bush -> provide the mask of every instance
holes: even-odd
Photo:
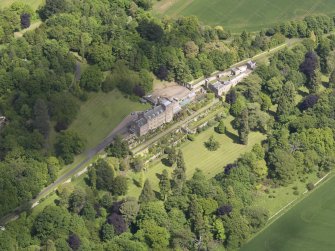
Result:
[[[299,191],[297,190],[296,190],[292,193],[295,195],[299,195]]]
[[[220,143],[216,140],[215,140],[213,136],[211,136],[208,141],[204,143],[205,147],[210,151],[215,151],[220,147]]]
[[[189,141],[194,141],[195,139],[195,135],[191,134],[189,134],[188,133],[187,138]]]
[[[314,184],[310,182],[311,183],[306,184],[308,185],[306,186],[309,191],[313,190],[315,186],[314,185]]]

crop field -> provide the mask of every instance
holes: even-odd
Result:
[[[213,25],[222,25],[226,28],[235,32],[239,32],[244,30],[251,31],[256,31],[262,28],[269,27],[279,22],[295,19],[300,19],[308,15],[315,14],[335,14],[335,0],[246,0],[212,0],[208,1],[200,0],[162,0],[155,3],[153,10],[160,15],[166,15],[174,17],[179,16],[185,16],[194,15],[198,17],[203,23]]]
[[[230,122],[233,118],[229,116],[226,120],[226,125],[228,132],[228,136],[226,135],[217,134],[214,130],[214,128],[210,128],[196,136],[195,141],[191,142],[189,141],[180,146],[184,156],[186,167],[186,174],[188,179],[191,178],[194,172],[197,168],[203,171],[206,177],[210,178],[221,172],[226,164],[233,162],[242,154],[251,150],[255,143],[259,143],[267,137],[259,132],[250,132],[248,145],[242,145],[236,142],[238,139],[237,132],[231,127]],[[158,181],[157,174],[161,174],[164,169],[166,169],[170,172],[172,172],[173,168],[164,166],[160,160],[148,168],[146,172],[144,172],[144,179],[149,179],[154,190],[158,191]],[[212,135],[220,142],[221,146],[217,151],[210,152],[205,148],[204,143]],[[134,196],[138,196],[141,190],[132,183],[129,190],[129,195]]]
[[[98,92],[100,93],[91,93],[88,99],[81,107],[76,119],[68,129],[76,132],[86,140],[88,149],[97,145],[103,139],[128,115],[132,112],[146,109],[150,106],[138,103],[125,98],[123,96],[120,92],[115,90],[115,91],[108,93]]]
[[[306,251],[323,250],[335,250],[335,242],[334,238],[335,226],[335,212],[335,179],[334,177],[321,185],[307,197],[301,201],[286,213],[270,225],[241,249],[243,251],[261,251],[265,250],[288,251],[293,251],[302,250]]]
[[[20,2],[21,2],[25,3],[32,7],[32,9],[36,10],[41,5],[46,1],[44,0],[21,0]],[[0,9],[8,7],[15,2],[18,2],[20,1],[16,0],[0,0]]]

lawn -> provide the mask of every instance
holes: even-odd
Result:
[[[43,4],[46,1],[44,0],[22,0],[20,1],[32,7],[32,9],[37,10],[39,6]],[[0,9],[8,7],[15,2],[19,2],[19,0],[0,0]]]
[[[246,251],[251,251],[255,250],[260,251],[265,250],[288,251],[293,251],[302,250],[306,251],[323,250],[335,250],[335,242],[334,238],[335,226],[335,212],[335,179],[334,177],[321,185],[304,199],[302,200],[286,213],[270,225],[262,232],[244,246],[241,250]]]
[[[238,138],[237,133],[231,126],[230,123],[233,117],[228,117],[226,120],[226,124],[229,136],[225,135],[221,135],[214,132],[214,128],[210,128],[196,136],[196,140],[192,142],[188,141],[181,146],[184,157],[187,170],[186,172],[187,178],[191,178],[193,173],[197,168],[202,170],[207,177],[210,178],[221,172],[226,164],[234,162],[240,155],[251,150],[255,143],[259,143],[267,137],[259,132],[252,132],[249,136],[249,142],[247,146],[236,143]],[[144,174],[144,179],[149,179],[154,189],[158,192],[158,181],[157,174],[161,174],[164,168],[172,172],[172,168],[164,166],[160,160],[151,165]],[[220,142],[221,146],[218,150],[213,152],[209,151],[205,148],[204,143],[212,135]],[[137,187],[133,184],[131,184],[129,190],[129,196],[138,196],[142,189]],[[134,174],[130,174],[130,177],[139,178]]]
[[[212,0],[208,1],[200,0],[160,0],[154,6],[154,12],[160,15],[179,16],[183,16],[196,15],[204,23],[212,25],[222,25],[226,28],[235,32],[239,32],[244,30],[255,31],[265,27],[269,27],[279,22],[295,19],[300,19],[308,15],[324,13],[330,15],[335,14],[335,0],[279,0],[275,1],[263,0],[241,0],[237,1],[233,0]]]
[[[116,126],[128,115],[132,112],[146,109],[150,106],[141,104],[138,102],[132,101],[126,98],[118,91],[115,90],[109,93],[105,93],[101,92],[97,93],[90,93],[88,100],[81,105],[79,114],[75,120],[70,126],[69,129],[78,133],[82,138],[86,140],[86,149],[89,149],[95,146],[102,141],[105,137],[109,135]]]

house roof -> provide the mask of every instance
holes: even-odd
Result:
[[[138,127],[141,127],[145,125],[146,123],[147,125],[147,123],[146,119],[142,118],[141,118],[136,121],[135,122]]]
[[[144,117],[149,120],[155,117],[164,112],[164,109],[162,105],[160,105],[153,108],[154,109],[148,110],[148,111],[144,113]]]

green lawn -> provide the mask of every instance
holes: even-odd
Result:
[[[203,132],[196,136],[196,140],[193,142],[188,141],[182,145],[181,149],[184,155],[187,171],[187,178],[191,178],[196,168],[201,169],[209,179],[214,176],[219,172],[223,171],[223,167],[227,164],[233,162],[242,154],[251,150],[254,144],[259,143],[267,137],[259,132],[252,132],[249,136],[249,144],[246,146],[233,142],[237,140],[237,132],[233,130],[230,124],[232,117],[228,117],[226,120],[226,125],[229,132],[229,137],[226,135],[221,135],[214,132],[214,128],[211,128]],[[163,169],[168,169],[171,173],[173,168],[167,167],[159,161],[148,168],[148,169],[144,174],[144,179],[148,178],[151,182],[153,188],[158,191],[158,181],[157,174],[161,174]],[[204,143],[212,134],[221,144],[220,148],[216,151],[212,152],[207,150],[204,145]],[[142,189],[137,187],[131,182],[129,193],[130,196],[138,196]],[[135,174],[130,174],[130,178],[136,176]]]
[[[123,96],[120,92],[115,90],[109,93],[105,93],[101,92],[97,93],[90,93],[88,100],[82,104],[80,111],[75,120],[68,129],[76,132],[87,141],[86,148],[88,149],[94,147],[103,139],[128,115],[132,112],[146,109],[150,106],[141,104],[139,102],[135,102],[125,98]]]
[[[291,202],[297,200],[306,190],[306,184],[310,182],[315,183],[319,179],[314,172],[314,174],[306,175],[306,181],[302,182],[298,180],[294,182],[294,183],[290,185],[285,187],[281,186],[277,188],[269,188],[269,194],[265,193],[264,191],[260,191],[256,192],[256,196],[254,200],[254,206],[265,208],[269,210],[270,217],[274,216],[280,210]],[[297,195],[293,194],[295,186],[299,194]],[[275,198],[271,198],[272,195]]]
[[[32,7],[32,9],[36,10],[41,5],[46,1],[44,0],[22,0],[20,1]],[[0,9],[8,7],[15,2],[21,2],[18,0],[0,0]]]
[[[335,250],[335,242],[334,238],[335,226],[335,212],[335,177],[334,177],[324,183],[300,202],[270,225],[262,232],[244,246],[241,250],[246,251],[261,251],[265,250],[286,251],[294,251]]]
[[[335,0],[279,0],[275,1],[263,0],[241,0],[237,1],[233,0],[212,0],[208,1],[200,0],[160,0],[154,6],[154,12],[161,14],[172,16],[182,16],[196,15],[203,23],[214,25],[221,25],[236,32],[239,32],[243,30],[254,31],[259,30],[262,28],[271,26],[279,22],[285,21],[298,18],[300,19],[307,15],[324,13],[330,15],[335,14]]]

